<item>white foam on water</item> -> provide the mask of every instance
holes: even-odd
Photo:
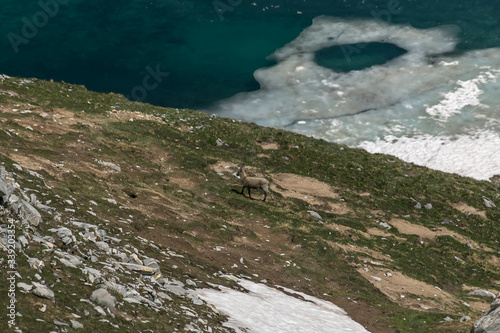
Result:
[[[331,303],[303,293],[280,287],[288,293],[299,295],[302,299],[288,295],[283,292],[273,288],[246,280],[239,280],[239,284],[249,292],[243,292],[221,286],[220,291],[212,289],[204,289],[198,290],[199,297],[208,303],[213,305],[224,314],[228,316],[228,321],[225,326],[232,328],[237,332],[274,333],[342,333],[346,332],[369,333],[364,327],[350,318],[343,309]]]
[[[500,148],[483,141],[500,132],[500,49],[494,48],[452,54],[458,41],[456,28],[449,26],[426,29],[417,29],[407,25],[394,25],[375,20],[347,20],[322,16],[313,20],[313,24],[302,32],[296,39],[274,52],[270,57],[278,61],[275,66],[257,70],[254,75],[261,87],[258,91],[240,94],[219,103],[210,112],[263,125],[286,129],[307,135],[352,146],[371,147],[372,151],[394,154],[406,160],[431,167],[440,164],[440,170],[459,173],[481,179],[494,172],[500,173],[496,164],[487,163],[484,154],[499,155]],[[327,47],[372,42],[391,43],[406,50],[406,53],[384,64],[345,73],[340,73],[318,65],[315,61],[315,52]],[[414,152],[398,154],[397,149],[405,149],[402,142],[410,143],[421,137],[428,141],[431,136],[448,143],[444,145],[466,154],[460,156],[444,149],[438,155],[426,151],[426,145],[413,144]],[[454,163],[438,163],[431,160],[447,152],[448,159],[471,165],[485,163],[477,172],[468,172],[463,168],[446,168]],[[390,146],[386,137],[398,138],[401,144]],[[459,144],[478,145],[476,149],[460,148]],[[343,50],[348,61],[352,51],[348,47]],[[491,150],[480,154],[486,147]],[[457,137],[469,139],[453,140]]]

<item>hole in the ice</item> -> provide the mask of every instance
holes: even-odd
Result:
[[[348,72],[354,70],[361,70],[376,65],[382,65],[393,59],[406,53],[407,51],[393,44],[377,42],[369,43],[348,44],[330,47],[317,51],[315,55],[316,61],[318,65],[331,69],[337,72]]]

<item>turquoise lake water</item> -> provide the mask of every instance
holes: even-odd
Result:
[[[0,72],[13,76],[34,77],[81,84],[94,91],[121,93],[131,99],[163,106],[199,109],[264,125],[282,128],[371,151],[392,154],[406,160],[438,169],[482,179],[500,173],[500,17],[500,0],[276,0],[272,1],[222,0],[209,1],[193,0],[71,0],[11,1],[1,0]]]
[[[10,1],[2,0],[0,58],[0,72],[21,76],[47,78],[86,85],[89,89],[106,92],[113,91],[155,104],[167,106],[200,108],[241,91],[252,91],[260,87],[253,77],[254,70],[273,64],[265,59],[272,52],[292,40],[319,15],[347,18],[374,18],[393,23],[407,23],[419,28],[425,28],[448,24],[458,25],[462,29],[459,50],[500,46],[500,1],[442,0],[415,1],[333,0],[314,0],[258,1],[236,0],[207,1],[141,0],[109,0],[105,1],[87,0],[51,0],[39,2],[26,0]],[[153,90],[132,89],[141,84],[148,67],[170,74]],[[377,52],[364,52],[358,67],[377,63],[384,60],[384,50],[381,46]],[[332,52],[330,61],[339,69],[351,67],[340,54]],[[26,28],[23,35],[26,20],[34,25],[37,32]],[[395,50],[387,49],[389,59]]]

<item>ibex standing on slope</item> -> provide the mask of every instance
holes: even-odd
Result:
[[[251,196],[251,189],[262,189],[264,192],[264,197],[263,201],[267,200],[266,199],[268,194],[274,199],[272,194],[269,189],[269,181],[266,179],[258,177],[248,177],[243,169],[240,165],[237,175],[242,181],[243,187],[240,193],[244,195],[244,189],[247,187],[250,199],[254,199]]]

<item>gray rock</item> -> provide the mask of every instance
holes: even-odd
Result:
[[[96,243],[95,241],[96,246],[101,250],[106,251],[110,249],[109,245],[105,242],[101,241],[97,241]]]
[[[63,243],[67,245],[76,240],[72,234],[71,230],[65,227],[62,227],[57,229],[53,228],[49,229],[48,231],[56,233],[56,234],[63,242]]]
[[[58,258],[64,265],[75,268],[81,265],[82,264],[82,260],[78,256],[72,255],[68,253],[62,251],[56,250],[55,253],[58,256],[62,258]]]
[[[68,327],[70,326],[66,323],[56,320],[54,320],[53,323],[58,326],[68,326]]]
[[[471,320],[471,317],[467,315],[464,316],[460,318],[460,322],[467,322]]]
[[[142,260],[140,260],[136,253],[132,254],[131,253],[130,257],[129,257],[127,262],[130,263],[136,264],[138,265],[142,265],[144,264]]]
[[[106,289],[102,288],[95,290],[90,297],[90,301],[92,301],[98,304],[106,307],[112,311],[114,310],[116,301],[116,298],[110,294],[109,293]]]
[[[79,329],[84,328],[84,325],[75,320],[70,319],[71,327],[74,329]]]
[[[35,258],[29,258],[27,261],[32,268],[41,270],[45,265],[43,261],[39,259]]]
[[[188,291],[184,288],[184,284],[182,282],[174,280],[174,281],[171,282],[163,286],[167,291],[172,293],[178,296],[182,296],[186,294]]]
[[[427,210],[431,210],[433,207],[431,203],[428,203],[424,205],[424,208]]]
[[[18,241],[22,244],[23,247],[27,247],[29,243],[25,236],[24,235],[20,235],[22,236],[18,237]]]
[[[483,199],[484,205],[488,208],[493,208],[497,206],[491,201],[491,200],[484,196],[482,197]]]
[[[38,226],[42,222],[42,218],[40,214],[30,203],[23,199],[20,199],[12,204],[12,208],[13,212],[21,218],[25,220],[30,224],[34,226]]]
[[[158,292],[157,295],[159,298],[168,300],[169,301],[173,301],[173,300],[170,296],[163,292]]]
[[[496,307],[488,312],[474,323],[470,333],[496,333],[500,332],[500,307]]]
[[[23,171],[23,169],[19,164],[15,163],[13,165],[14,169],[15,168],[19,171]]]
[[[77,268],[77,266],[73,264],[73,263],[66,259],[62,258],[58,258],[61,263],[66,266],[72,268]]]
[[[44,285],[36,282],[32,282],[35,287],[35,288],[32,293],[37,296],[44,298],[51,299],[49,300],[55,301],[55,297],[54,292]]]
[[[123,299],[123,300],[129,303],[136,304],[141,304],[141,302],[137,299],[134,297],[126,297],[124,298]]]
[[[493,310],[499,307],[500,305],[500,298],[498,295],[490,305],[490,310]]]
[[[14,190],[14,184],[15,182],[11,174],[6,172],[5,168],[2,166],[0,166],[0,205],[6,205],[6,204],[9,200]]]
[[[383,228],[387,229],[388,230],[392,228],[388,223],[384,222],[380,222],[379,225]]]
[[[117,293],[123,296],[127,295],[127,288],[124,286],[120,284],[112,282],[106,281],[103,282],[104,286],[109,290],[115,293]]]
[[[495,175],[493,176],[489,179],[495,186],[500,188],[500,175]]]
[[[31,291],[33,289],[33,285],[24,283],[23,282],[19,282],[18,284],[17,282],[17,286],[22,289],[26,291]]]
[[[91,283],[93,283],[96,279],[101,277],[101,272],[96,269],[90,267],[86,267],[81,271],[85,274],[88,275],[88,281]]]
[[[154,275],[157,273],[158,269],[157,267],[149,267],[144,265],[140,265],[128,263],[122,263],[122,264],[136,272],[146,275]]]
[[[496,296],[495,294],[489,291],[488,291],[481,289],[477,289],[475,290],[470,292],[467,294],[472,295],[484,297],[488,297],[495,298]]]
[[[103,316],[106,316],[107,315],[105,311],[104,311],[102,307],[98,306],[96,306],[94,307],[97,312]]]
[[[310,210],[308,212],[313,218],[321,220],[322,218],[317,212]]]

